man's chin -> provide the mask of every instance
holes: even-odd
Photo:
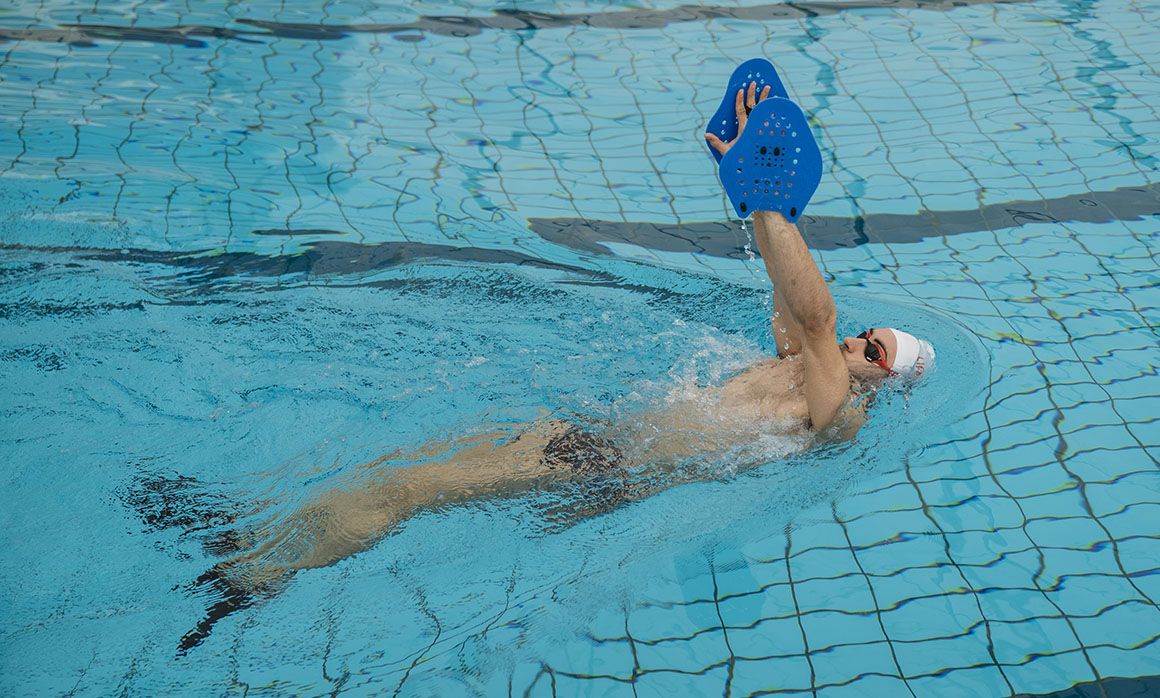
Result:
[[[867,362],[848,361],[847,363],[851,376],[862,381],[881,381],[888,377],[888,373],[881,368]]]

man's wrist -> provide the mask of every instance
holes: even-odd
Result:
[[[768,223],[789,223],[780,212],[767,210],[757,210],[752,213],[752,215],[755,220],[760,219]]]

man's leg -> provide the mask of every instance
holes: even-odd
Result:
[[[448,443],[431,443],[411,453],[397,451],[368,464],[356,480],[323,493],[266,530],[250,549],[215,565],[195,581],[193,587],[213,590],[214,599],[203,617],[178,645],[182,653],[201,643],[220,620],[251,605],[258,595],[274,592],[298,570],[327,566],[370,547],[411,517],[426,511],[478,500],[511,497],[568,477],[570,473],[543,463],[544,447],[573,426],[559,420],[533,423],[513,439],[509,433],[497,432]],[[407,457],[429,461],[406,467],[384,467],[388,462]]]
[[[511,497],[565,478],[570,474],[547,466],[542,460],[545,446],[572,426],[558,419],[529,425],[517,436],[500,432],[449,443],[428,444],[412,454],[395,452],[391,461],[412,457],[426,461],[403,467],[387,467],[385,458],[376,460],[369,473],[362,473],[347,484],[327,490],[284,519],[257,547],[223,564],[247,569],[246,578],[261,582],[296,570],[326,566],[367,548],[409,518],[423,512],[475,501]]]

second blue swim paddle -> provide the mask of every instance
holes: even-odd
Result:
[[[727,89],[726,99],[711,125],[716,126],[722,121],[721,110],[726,108],[726,101],[733,110],[732,130],[716,128],[711,132],[722,131],[720,138],[726,142],[733,138],[737,128],[735,108],[736,91],[756,80],[748,79],[744,85],[733,85],[736,78],[752,73],[754,65],[761,65],[761,76],[772,75],[771,96],[758,103],[749,114],[746,127],[723,157],[713,151],[719,162],[719,178],[739,218],[746,218],[755,210],[777,211],[790,221],[797,221],[820,182],[822,170],[821,154],[805,116],[799,107],[785,96],[785,91],[769,63],[763,59],[754,59],[743,64],[734,74]],[[757,90],[759,95],[763,85],[759,82]]]

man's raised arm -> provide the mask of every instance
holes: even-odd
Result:
[[[836,340],[836,307],[828,288],[797,227],[777,212],[755,211],[753,217],[758,244],[771,279],[775,282],[782,313],[788,313],[800,333],[805,369],[805,393],[812,426],[818,430],[826,428],[833,420],[846,398],[849,388],[849,371]]]
[[[826,284],[796,226],[775,211],[753,211],[757,243],[775,292],[775,313],[773,327],[779,355],[785,356],[800,351],[804,354],[807,404],[813,429],[821,430],[830,425],[846,398],[849,388],[849,370],[837,344],[835,304]],[[769,96],[769,86],[756,95],[756,83],[750,83],[747,90],[738,90],[735,101],[739,138],[747,126],[749,111]],[[711,146],[724,156],[737,140],[725,144],[715,134],[707,133],[706,138]]]

